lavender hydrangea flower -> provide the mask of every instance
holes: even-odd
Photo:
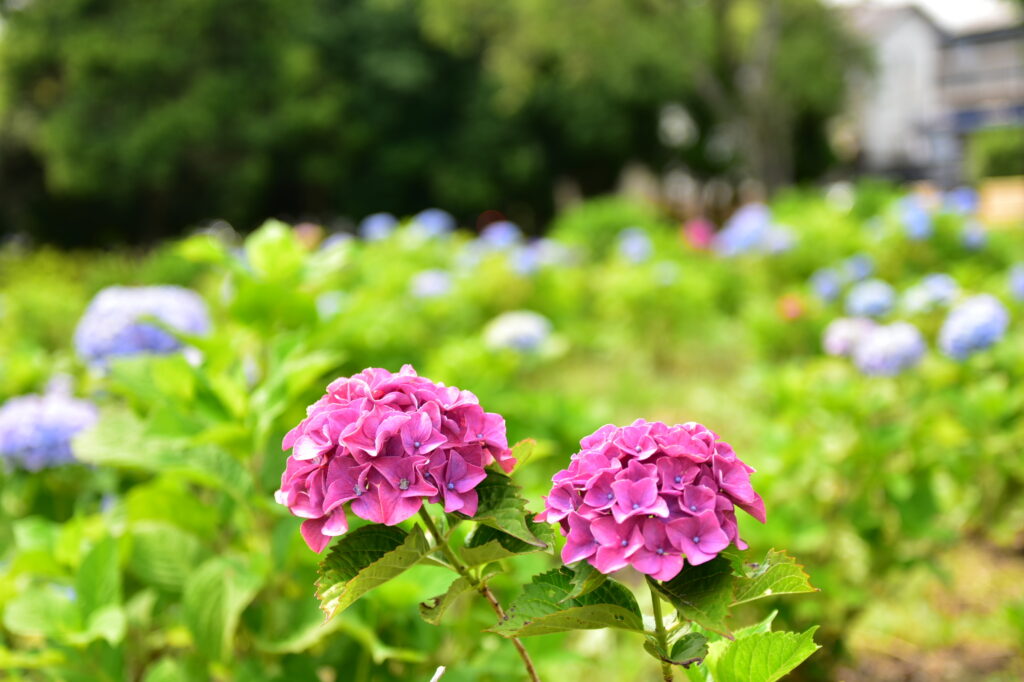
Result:
[[[619,234],[617,245],[618,253],[626,260],[632,263],[637,264],[647,261],[653,253],[653,245],[646,231],[638,227],[631,227],[623,229]]]
[[[63,391],[55,390],[42,395],[34,394],[11,398],[0,409],[0,458],[7,460],[12,466],[30,471],[72,463],[75,459],[71,444],[73,436],[94,424],[98,416],[97,410],[91,403],[73,398]]]
[[[715,235],[713,244],[716,251],[725,256],[732,256],[756,250],[760,247],[771,226],[771,213],[768,207],[762,203],[754,202],[745,205],[736,210],[726,222],[721,230]]]
[[[416,274],[411,281],[410,290],[412,295],[417,298],[428,299],[443,296],[451,290],[452,286],[452,280],[450,274],[444,270],[434,269],[429,269]]]
[[[490,224],[482,230],[479,239],[482,244],[493,249],[502,250],[510,248],[522,241],[523,235],[522,231],[519,226],[512,222],[502,220]]]
[[[969,250],[975,251],[984,247],[988,239],[988,235],[984,227],[976,220],[971,219],[966,222],[961,233],[961,242],[964,247]]]
[[[361,237],[368,241],[378,241],[386,238],[392,234],[397,226],[398,222],[394,215],[386,212],[379,212],[367,216],[360,222],[358,230]]]
[[[985,294],[969,298],[952,310],[942,325],[939,336],[939,347],[950,357],[961,360],[976,352],[990,347],[1002,338],[1009,324],[1009,315],[1003,304],[993,296]]]
[[[889,284],[881,280],[873,279],[856,284],[847,294],[845,305],[846,310],[849,315],[857,317],[877,317],[885,315],[892,309],[895,299],[895,292]]]
[[[1024,263],[1020,263],[1012,266],[1009,272],[1009,286],[1010,292],[1013,298],[1018,301],[1024,301]]]
[[[871,276],[874,271],[874,263],[870,256],[863,254],[856,254],[843,261],[842,270],[848,282],[857,282],[865,279]]]
[[[739,538],[736,507],[745,511],[762,522],[766,521],[764,503],[749,481],[753,470],[738,458],[732,448],[704,426],[693,422],[671,426],[639,419],[627,427],[608,425],[581,440],[581,450],[572,456],[568,468],[553,475],[553,487],[537,520],[559,524],[567,541],[560,556],[567,565],[584,559],[602,573],[613,573],[628,565],[658,580],[670,580],[682,571],[685,561],[694,566],[710,561],[732,543],[744,550],[747,545]]]
[[[875,328],[858,342],[853,352],[853,359],[860,371],[869,376],[894,376],[918,364],[926,351],[926,345],[920,331],[912,324],[905,322],[897,322]]]
[[[868,318],[839,318],[832,321],[826,328],[823,335],[822,344],[826,353],[830,355],[847,357],[851,356],[859,343],[871,332],[877,327],[877,323]]]
[[[924,277],[920,283],[907,290],[902,296],[902,307],[909,312],[914,313],[928,312],[938,307],[944,307],[952,304],[959,292],[959,288],[954,278],[944,273],[934,273]]]
[[[413,224],[427,236],[433,238],[440,237],[453,232],[456,228],[456,222],[454,217],[448,212],[438,208],[430,208],[422,211],[415,215],[412,220]]]
[[[900,214],[906,234],[911,240],[924,240],[932,235],[932,220],[929,213],[918,198],[913,196],[907,196],[900,201]]]
[[[484,331],[485,344],[492,349],[507,349],[525,353],[537,352],[542,348],[551,335],[552,329],[552,324],[547,318],[540,314],[529,310],[508,311],[494,318],[487,326]]]
[[[950,210],[963,215],[970,215],[976,213],[979,205],[979,197],[976,190],[967,186],[959,186],[946,193],[944,197],[944,205]]]
[[[185,346],[173,334],[145,319],[154,318],[176,332],[193,335],[202,335],[210,330],[210,322],[206,306],[202,298],[191,290],[174,286],[123,287],[113,286],[102,290],[93,298],[79,322],[74,335],[74,345],[80,357],[92,366],[104,366],[109,358],[145,353],[164,354],[182,350]]]
[[[813,273],[810,279],[810,283],[816,294],[821,300],[827,303],[836,300],[841,293],[843,280],[839,272],[831,268],[821,268]]]

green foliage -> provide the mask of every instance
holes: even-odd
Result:
[[[967,165],[972,178],[979,180],[990,177],[1009,176],[1024,176],[1024,125],[980,129],[970,135],[967,147]]]
[[[813,635],[816,628],[812,628],[803,633],[779,632],[767,632],[752,634],[730,643],[718,642],[712,644],[706,662],[715,682],[774,682],[789,673],[819,648],[813,641]]]

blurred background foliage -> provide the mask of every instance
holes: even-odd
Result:
[[[554,214],[552,187],[567,180],[586,195],[611,190],[627,162],[642,162],[659,171],[684,163],[699,177],[756,177],[772,188],[790,181],[819,177],[833,162],[825,123],[842,107],[847,70],[868,61],[865,51],[844,31],[837,13],[817,0],[730,0],[680,3],[664,0],[493,3],[475,0],[197,0],[158,4],[139,0],[42,0],[0,4],[0,229],[67,245],[150,242],[206,220],[223,219],[248,230],[267,216],[325,221],[387,209],[402,216],[430,205],[444,206],[465,220],[494,208],[535,232]],[[682,141],[659,137],[659,116],[667,101],[685,108],[693,128]]]

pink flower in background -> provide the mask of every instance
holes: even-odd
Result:
[[[684,236],[691,247],[701,250],[705,250],[710,249],[714,239],[715,231],[714,225],[704,217],[698,217],[687,221],[684,227]]]
[[[283,450],[291,450],[275,500],[305,520],[300,528],[304,539],[313,551],[321,552],[333,537],[347,532],[346,504],[354,515],[378,524],[395,525],[417,513],[424,500],[444,504],[445,511],[474,516],[478,503],[476,488],[486,476],[485,467],[497,462],[507,473],[516,464],[507,443],[504,420],[500,415],[484,412],[475,395],[419,377],[408,364],[398,374],[373,367],[349,378],[339,378],[330,384],[325,395],[307,409],[307,417],[284,437]],[[565,515],[572,509],[574,488],[566,488]]]
[[[670,580],[681,571],[685,562],[695,565],[710,561],[732,543],[745,550],[746,546],[739,536],[735,510],[737,506],[764,523],[765,506],[749,482],[753,469],[742,462],[728,444],[717,439],[717,434],[694,422],[671,426],[658,422],[650,423],[641,419],[626,427],[605,426],[581,441],[581,451],[573,455],[568,468],[553,476],[554,485],[537,520],[559,523],[567,541],[561,556],[566,564],[584,559],[604,574],[629,566],[658,580]]]

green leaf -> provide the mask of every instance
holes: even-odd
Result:
[[[775,595],[813,592],[817,591],[810,583],[809,577],[801,565],[797,564],[794,558],[783,552],[771,550],[760,564],[744,565],[745,573],[735,580],[733,604],[740,604]]]
[[[716,682],[775,682],[798,666],[819,648],[813,641],[813,635],[817,627],[813,627],[802,633],[782,632],[768,632],[755,634],[733,641],[719,641],[710,645],[710,652],[705,662]]]
[[[602,584],[607,579],[606,575],[600,572],[589,563],[585,561],[581,561],[570,567],[573,573],[571,581],[572,588],[567,598],[576,598],[592,591]]]
[[[671,645],[671,653],[666,653],[654,637],[648,636],[644,644],[644,649],[657,660],[685,667],[701,662],[708,654],[708,639],[701,633],[687,633]]]
[[[480,565],[508,558],[520,554],[524,554],[542,551],[542,547],[521,540],[506,533],[486,525],[479,525],[468,539],[465,546],[460,552],[465,562],[470,566]],[[541,541],[549,544],[554,541],[553,531],[550,525],[535,522],[530,519],[526,519],[526,527]]]
[[[64,634],[76,631],[81,623],[80,616],[76,605],[69,594],[54,585],[33,585],[18,594],[14,599],[7,603],[3,613],[3,623],[5,628],[13,633],[24,636],[59,637]]]
[[[531,438],[527,438],[520,441],[513,445],[510,450],[512,455],[516,460],[515,470],[521,468],[532,456],[536,448],[537,443],[535,439]]]
[[[464,593],[473,589],[472,585],[465,578],[459,577],[454,580],[445,593],[421,603],[419,607],[420,614],[425,621],[434,625],[438,625],[441,618],[451,605]]]
[[[185,622],[191,631],[197,648],[210,660],[225,660],[232,650],[232,642],[240,614],[256,594],[262,583],[263,576],[253,565],[238,557],[213,557],[198,567],[185,584],[182,602]]]
[[[738,629],[734,633],[735,639],[740,639],[755,634],[770,632],[773,623],[778,614],[778,610],[773,610],[768,616],[758,623]]]
[[[364,594],[399,575],[420,561],[431,549],[421,527],[415,526],[409,534],[400,528],[374,524],[361,527],[341,537],[333,544],[329,553],[319,566],[319,577],[316,583],[317,597],[328,620],[347,608]]]
[[[513,484],[510,477],[495,471],[489,471],[486,479],[477,486],[476,491],[479,497],[478,511],[472,519],[478,523],[489,526],[504,532],[529,544],[545,549],[548,545],[533,533],[527,523],[528,513],[525,508],[526,500],[519,495],[520,488]]]
[[[247,237],[244,244],[247,260],[252,270],[263,278],[279,281],[285,281],[295,277],[303,265],[304,253],[290,226],[280,221],[272,219],[267,221]]]
[[[641,613],[633,594],[624,586],[610,579],[590,592],[575,598],[567,598],[572,590],[572,571],[564,567],[534,576],[522,593],[507,610],[507,619],[489,630],[506,637],[541,635],[580,629],[616,628],[640,632],[644,631]]]
[[[120,605],[121,598],[121,575],[117,540],[111,537],[106,537],[95,545],[84,558],[76,577],[76,592],[80,613],[88,631],[92,631],[91,618],[100,611],[112,606]],[[101,629],[104,635],[118,632],[116,628],[109,625],[110,618],[117,617],[105,616],[105,624]],[[120,630],[123,635],[123,613]],[[109,637],[105,637],[110,641],[116,642]]]
[[[189,682],[189,677],[184,667],[178,662],[170,657],[163,658],[154,665],[149,667],[142,682]]]
[[[202,554],[202,547],[200,542],[195,536],[167,523],[153,522],[134,523],[130,530],[131,544],[128,566],[131,573],[147,584],[171,591],[180,591],[189,575],[199,562]]]
[[[103,639],[113,645],[120,643],[124,637],[127,625],[125,613],[120,606],[111,604],[103,607],[91,613],[86,620],[84,630],[69,637],[69,641],[74,643],[85,644],[98,639]]]
[[[733,576],[731,563],[726,557],[720,556],[710,561],[696,566],[686,565],[675,578],[666,582],[655,582],[658,591],[673,604],[682,618],[695,622],[710,630],[728,636],[729,630],[726,620],[729,614],[729,608],[733,600]]]

